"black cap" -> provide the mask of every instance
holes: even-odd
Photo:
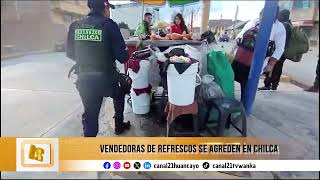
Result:
[[[106,7],[110,7],[111,9],[115,9],[115,6],[111,4],[110,4],[108,0],[88,0],[87,5],[89,8],[94,9],[104,9]]]
[[[290,17],[290,11],[286,9],[284,9],[279,12],[279,17],[281,20],[288,21]]]

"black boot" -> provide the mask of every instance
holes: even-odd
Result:
[[[121,124],[116,125],[115,130],[115,134],[118,135],[122,134],[125,130],[129,130],[131,125],[130,126],[130,121],[126,122],[124,124],[124,122],[120,125]]]
[[[318,92],[319,91],[319,87],[315,86],[312,86],[307,89],[305,89],[305,91],[310,92]]]
[[[270,90],[270,87],[267,87],[266,86],[258,88],[258,90]]]

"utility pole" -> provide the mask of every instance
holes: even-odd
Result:
[[[253,57],[247,84],[245,93],[244,102],[243,102],[246,112],[247,116],[251,114],[253,105],[255,98],[261,72],[267,50],[268,43],[271,32],[272,26],[276,17],[276,13],[278,5],[278,0],[266,0],[265,3],[262,19],[260,25],[259,32],[257,36],[256,42],[256,46],[254,49]]]
[[[208,25],[210,12],[210,8],[211,0],[203,0],[202,15],[201,28],[200,32],[201,34],[208,30]]]
[[[191,33],[193,30],[193,17],[194,13],[192,9],[191,18]]]
[[[233,30],[232,39],[235,39],[235,27],[237,19],[238,13],[238,9],[239,9],[237,4],[236,11],[233,27]]]

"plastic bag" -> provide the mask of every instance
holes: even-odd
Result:
[[[200,71],[200,75],[203,76],[207,74],[208,74],[207,61],[208,61],[207,54],[211,52],[213,50],[219,49],[219,44],[214,42],[210,43],[203,43],[200,48],[200,50],[202,57],[201,56],[202,62],[200,68],[201,68]]]
[[[181,48],[185,50],[183,51],[190,56],[189,57],[197,60],[200,61],[201,57],[201,52],[199,51],[200,50],[192,46],[188,45],[179,45],[177,46],[172,46],[167,49],[163,52],[164,54],[168,53],[173,49],[177,48]]]
[[[234,98],[234,73],[230,63],[224,52],[218,51],[212,51],[206,56],[208,56],[208,60],[207,64],[208,68],[208,73],[214,76],[215,80],[215,81],[221,88],[224,93],[227,97]]]
[[[164,54],[165,53],[162,53],[158,47],[154,46],[149,46],[148,49],[149,49],[151,53],[151,57],[153,61],[156,61],[165,62],[167,59]]]
[[[160,83],[161,79],[159,65],[156,61],[151,61],[149,73],[149,82],[152,87],[158,87]]]
[[[211,75],[206,75],[202,77],[202,81],[201,85],[197,87],[196,94],[196,98],[198,103],[200,104],[204,104],[209,101],[216,98],[225,97],[225,96],[222,90],[218,84],[214,81],[214,77]]]

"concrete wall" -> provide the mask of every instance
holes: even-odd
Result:
[[[1,55],[4,55],[12,53],[16,53],[33,51],[44,50],[54,50],[54,44],[58,42],[63,42],[65,38],[66,32],[67,32],[65,26],[63,25],[54,24],[49,22],[45,23],[45,22],[41,23],[37,22],[28,23],[20,22],[15,22],[11,23],[7,23],[1,26]],[[13,47],[10,50],[4,47],[9,45]]]
[[[309,41],[310,39],[310,45],[316,47],[320,46],[319,45],[319,21],[315,23],[313,28],[311,30],[310,37]]]
[[[310,8],[311,9],[293,9],[291,12],[291,20],[294,21],[298,21],[313,20],[314,18],[314,9]]]
[[[27,52],[31,51],[48,50],[53,50],[55,44],[64,42],[66,38],[68,27],[71,21],[67,22],[65,16],[77,11],[75,15],[80,17],[81,14],[85,15],[88,10],[84,1],[79,1],[79,6],[73,1],[5,1],[4,4],[1,0],[1,56],[13,53]]]

